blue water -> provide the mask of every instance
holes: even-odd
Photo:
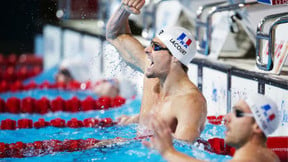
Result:
[[[116,125],[112,127],[98,128],[61,128],[49,127],[38,129],[21,129],[13,131],[7,130],[0,130],[0,142],[9,143],[13,143],[20,141],[27,143],[52,139],[62,140],[67,139],[85,139],[89,138],[104,139],[112,139],[117,137],[130,138],[136,137],[138,124],[132,124],[127,126],[120,126]],[[87,150],[72,152],[56,152],[52,154],[45,155],[41,155],[37,157],[15,158],[10,158],[0,159],[0,160],[11,161],[69,161],[144,161],[165,161],[159,154],[158,152],[145,148],[141,143],[141,141],[133,140],[117,145],[105,148],[96,148]],[[109,117],[114,120],[118,117],[123,114],[131,115],[136,114],[140,111],[141,100],[137,98],[134,100],[128,100],[125,105],[118,108],[99,111],[93,111],[73,113],[62,112],[50,113],[44,115],[36,114],[16,114],[4,113],[0,114],[0,121],[9,118],[14,120],[18,120],[22,118],[29,118],[36,122],[39,118],[43,118],[48,121],[59,117],[67,121],[74,117],[80,120],[91,117],[102,118]],[[10,93],[4,93],[0,94],[0,97],[6,99],[9,97],[14,96],[21,98],[31,96],[38,99],[44,96],[50,99],[60,96],[66,99],[76,96],[81,99],[83,99],[90,95],[94,98],[98,98],[88,91],[79,91],[49,90],[36,90],[38,89],[26,92]],[[216,155],[216,154],[205,151],[201,145],[197,147],[194,145],[175,140],[174,145],[177,150],[199,159],[211,161],[226,161],[231,159],[231,156]],[[218,126],[207,124],[201,135],[202,139],[208,139],[216,137],[223,138],[225,128],[222,126]]]

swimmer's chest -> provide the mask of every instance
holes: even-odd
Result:
[[[151,110],[151,112],[156,114],[157,116],[163,120],[168,123],[168,125],[172,126],[177,124],[176,114],[177,112],[177,107],[173,106],[174,105],[173,100],[165,100],[167,101],[158,102],[154,104]]]

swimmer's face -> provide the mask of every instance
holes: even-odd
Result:
[[[225,133],[225,141],[227,144],[237,148],[241,147],[244,144],[248,141],[251,136],[253,132],[253,127],[255,123],[254,118],[250,116],[244,116],[240,114],[247,113],[251,114],[251,112],[248,105],[247,104],[244,100],[239,100],[233,107],[233,109],[231,113],[227,114],[225,118],[226,122],[226,129],[227,129]],[[237,111],[237,115],[236,117],[236,113]]]
[[[145,74],[148,78],[152,78],[159,77],[157,78],[166,77],[169,71],[171,64],[172,57],[169,51],[165,45],[156,37],[151,42],[150,46],[146,47],[145,50],[145,51],[147,55],[147,61],[146,65]]]

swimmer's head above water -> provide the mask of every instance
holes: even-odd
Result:
[[[132,82],[127,79],[119,78],[120,79],[112,78],[110,79],[103,79],[96,82],[93,86],[93,90],[96,94],[98,96],[106,96],[114,98],[115,97],[120,95],[122,97],[126,98],[126,99],[134,97],[137,95],[137,91],[135,86]]]
[[[226,143],[235,147],[240,147],[250,140],[254,136],[258,136],[259,138],[264,140],[277,129],[280,119],[280,114],[278,110],[277,105],[269,98],[263,95],[259,94],[254,94],[248,96],[246,100],[239,100],[233,107],[232,113],[229,113],[226,117],[226,128],[227,128],[225,140]]]
[[[168,27],[161,30],[151,42],[151,45],[146,48],[145,50],[151,63],[146,70],[146,77],[158,77],[164,74],[167,74],[170,68],[169,67],[171,64],[171,59],[173,63],[174,62],[171,56],[174,56],[179,62],[183,70],[186,72],[188,71],[188,65],[194,57],[196,53],[196,42],[194,39],[192,34],[186,29],[182,27]]]

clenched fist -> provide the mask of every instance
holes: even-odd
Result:
[[[140,14],[140,9],[144,6],[145,2],[145,0],[122,0],[122,5],[124,6],[125,10],[133,14]]]

